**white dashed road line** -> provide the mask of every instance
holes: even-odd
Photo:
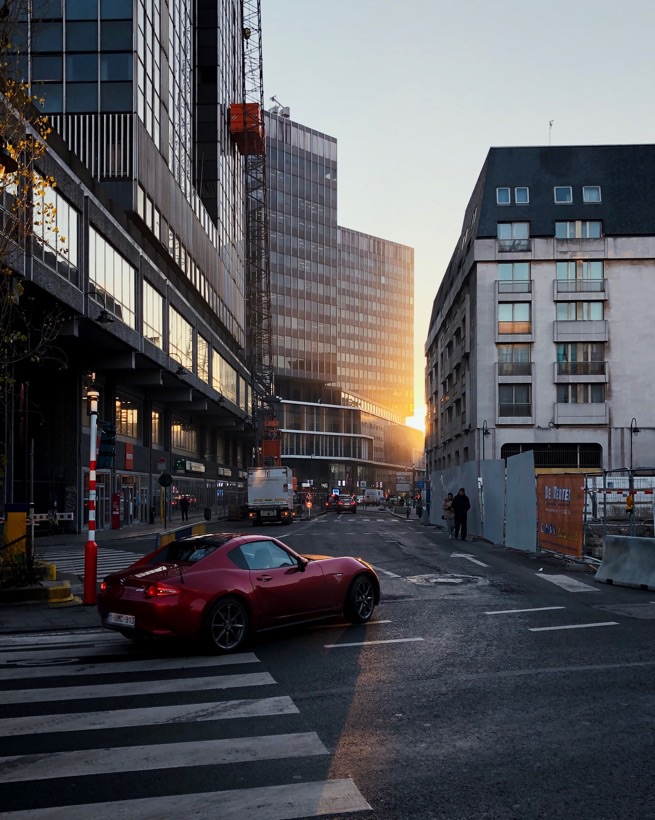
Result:
[[[536,612],[554,610],[560,610],[566,608],[562,606],[550,606],[548,607],[544,607],[524,609],[503,610],[499,611],[488,611],[483,614],[490,615],[519,613]]]
[[[423,638],[404,638],[402,639],[394,639],[374,641],[369,641],[324,645],[324,648],[337,648],[374,645],[398,643],[423,641]]]
[[[599,623],[592,623],[568,625],[544,627],[533,628],[529,628],[529,631],[537,632],[562,630],[587,628],[602,627],[620,624],[617,622],[601,622]]]

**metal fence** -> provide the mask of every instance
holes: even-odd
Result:
[[[635,535],[641,537],[654,537],[654,510],[655,468],[631,471],[627,469],[606,471],[601,474],[585,475],[584,536],[584,554],[601,559],[603,555],[603,539],[605,535]],[[632,499],[632,506],[627,499]]]

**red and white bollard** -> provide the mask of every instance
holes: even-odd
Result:
[[[96,520],[96,470],[97,448],[97,423],[99,392],[95,390],[87,390],[87,398],[89,405],[90,427],[89,492],[88,525],[88,533],[84,555],[84,592],[83,605],[96,605],[97,574],[97,544],[95,540]]]

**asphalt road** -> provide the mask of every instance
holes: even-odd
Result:
[[[327,515],[289,527],[262,527],[300,551],[361,555],[375,566],[382,580],[383,599],[372,623],[354,628],[338,621],[261,636],[244,656],[218,660],[210,656],[187,659],[181,648],[156,646],[144,652],[113,635],[35,636],[31,645],[6,646],[0,656],[0,806],[8,818],[149,817],[357,818],[361,820],[639,820],[653,817],[655,729],[655,593],[595,584],[591,572],[570,571],[554,558],[529,556],[479,543],[451,541],[430,527],[372,510],[348,516]],[[207,795],[207,813],[191,814],[199,795]],[[257,701],[256,714],[238,712]],[[64,805],[63,814],[38,811]]]

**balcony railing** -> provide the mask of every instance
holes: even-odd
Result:
[[[513,404],[501,404],[499,406],[499,417],[530,417],[532,414],[531,403]]]
[[[556,288],[558,293],[600,293],[606,290],[606,279],[575,279],[559,280],[556,281]]]
[[[532,372],[532,362],[498,362],[498,376],[531,376]]]
[[[575,362],[557,361],[557,375],[566,376],[604,376],[606,373],[606,362],[602,361],[587,361]]]
[[[532,280],[497,280],[497,291],[499,294],[506,293],[532,293]]]
[[[498,251],[503,253],[508,252],[525,252],[531,250],[531,239],[498,239]]]

